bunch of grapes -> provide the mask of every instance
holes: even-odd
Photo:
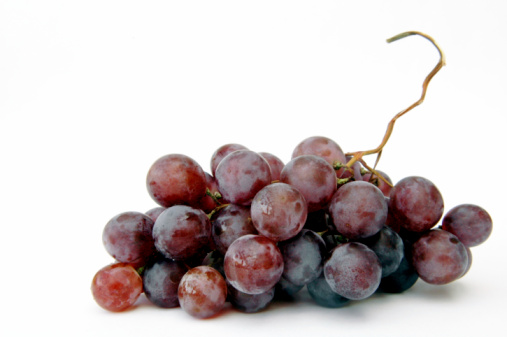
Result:
[[[431,41],[440,52],[440,61],[424,80],[421,98],[391,119],[381,145],[373,150],[345,153],[334,140],[320,136],[304,139],[294,148],[290,161],[285,164],[274,154],[253,151],[240,144],[225,144],[211,155],[210,173],[205,172],[195,160],[182,154],[170,154],[157,159],[148,171],[146,182],[149,194],[159,206],[144,212],[126,212],[115,216],[105,226],[102,239],[106,250],[117,262],[98,270],[92,282],[93,297],[100,306],[111,311],[122,311],[132,307],[143,292],[154,305],[166,308],[180,306],[189,314],[200,319],[218,315],[227,302],[240,311],[250,313],[261,311],[274,301],[293,297],[305,287],[317,305],[336,308],[345,306],[351,301],[364,300],[378,291],[385,293],[401,293],[411,288],[418,279],[433,285],[448,284],[463,277],[471,267],[472,259],[471,249],[487,240],[492,231],[492,218],[483,208],[470,204],[457,205],[444,215],[443,197],[437,187],[428,179],[416,176],[405,177],[394,185],[386,173],[369,167],[362,157],[381,153],[391,134],[396,120],[422,102],[429,82],[444,64],[443,54],[431,37],[418,32],[406,32],[391,38],[388,43],[412,35],[420,35]]]
[[[483,243],[492,233],[492,219],[485,210],[475,205],[465,204],[454,207],[445,214],[442,196],[436,186],[426,178],[414,176],[403,178],[394,185],[387,174],[378,170],[371,171],[357,163],[348,168],[345,164],[348,159],[338,144],[329,138],[319,136],[305,139],[295,147],[290,161],[285,164],[273,154],[253,151],[239,144],[226,144],[215,151],[211,158],[210,173],[205,172],[196,161],[184,155],[174,154],[161,157],[150,168],[147,175],[148,194],[160,205],[144,213],[126,212],[115,216],[105,226],[102,239],[107,251],[117,261],[98,271],[92,281],[92,293],[99,306],[111,311],[122,311],[132,307],[143,292],[154,305],[167,308],[180,306],[193,317],[206,318],[217,315],[228,302],[240,311],[251,313],[262,310],[275,300],[292,297],[305,286],[316,304],[328,307],[341,307],[350,302],[366,299],[378,291],[386,293],[401,293],[412,287],[419,278],[428,283],[438,285],[447,284],[463,277],[473,262],[470,248]]]

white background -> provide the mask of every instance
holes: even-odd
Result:
[[[505,97],[507,92],[506,1],[494,1],[406,1],[48,1],[2,0],[0,4],[0,124],[1,290],[1,336],[196,336],[277,335],[429,336],[493,336],[505,334],[506,270],[506,163],[505,154],[507,115]],[[385,39],[408,30],[419,30],[434,37],[447,55],[447,64],[430,84],[426,102],[399,120],[378,166],[396,181],[408,175],[422,175],[435,183],[443,194],[447,210],[463,202],[482,205],[491,215],[495,226],[490,240],[475,249],[472,269],[466,277],[446,286],[431,286],[420,281],[406,294],[371,298],[338,310],[316,307],[304,294],[298,304],[276,305],[261,314],[247,315],[228,310],[217,318],[199,321],[179,309],[159,310],[142,299],[136,309],[116,315],[98,308],[90,293],[91,280],[96,271],[112,261],[101,244],[101,232],[108,219],[123,211],[145,211],[155,206],[145,189],[145,177],[150,165],[162,155],[181,152],[197,160],[208,172],[211,155],[220,145],[235,142],[254,150],[271,152],[287,162],[295,146],[306,137],[320,135],[334,139],[346,151],[366,150],[378,146],[390,118],[419,98],[423,79],[438,61],[438,51],[425,39],[413,36],[388,45]]]

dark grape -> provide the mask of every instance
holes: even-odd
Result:
[[[423,232],[428,230],[435,226],[442,216],[444,207],[443,199],[438,189],[432,182],[427,179],[420,177],[411,176],[403,179],[395,185],[390,194],[389,209],[396,222],[409,231],[418,232]]]
[[[216,315],[223,309],[227,296],[227,287],[226,282],[220,273],[212,267],[204,266],[199,266],[189,270],[182,278],[178,290],[178,298],[180,305],[185,312],[197,318],[208,318]]]
[[[241,150],[248,150],[246,147],[240,144],[236,144],[232,143],[233,144],[226,144],[217,149],[213,154],[211,158],[210,169],[211,167],[211,173],[214,177],[215,175],[216,169],[223,158],[224,158],[229,154],[236,151]]]
[[[173,260],[163,259],[159,259],[149,264],[145,269],[142,276],[144,293],[150,301],[160,307],[170,308],[179,306],[178,297],[178,287],[182,277],[188,271],[188,267],[184,264]]]
[[[275,293],[275,289],[274,287],[270,289],[266,292],[258,294],[250,294],[244,293],[238,290],[228,283],[228,298],[233,307],[243,312],[248,313],[253,313],[258,312],[264,309],[273,301]]]
[[[350,242],[339,245],[333,250],[331,255],[324,265],[324,274],[326,280],[333,291],[342,296],[352,300],[359,300],[364,299],[372,295],[376,290],[380,283],[382,270],[380,262],[376,254],[365,245],[357,242]]]
[[[331,165],[324,158],[313,155],[303,155],[295,158],[285,165],[281,173],[280,181],[293,186],[303,194],[308,206],[308,211],[311,212],[327,208],[328,204],[337,188],[336,177],[335,171]]]
[[[197,205],[201,198],[205,195],[206,189],[206,178],[204,172],[197,162],[187,156],[180,154],[171,154],[159,158],[151,167],[148,172],[146,182],[148,191],[151,197],[159,204],[164,207],[169,207],[174,205],[183,204],[192,206]]]
[[[334,195],[330,203],[329,210],[331,216],[334,224],[339,232],[348,238],[354,239],[365,238],[374,235],[379,232],[386,222],[388,207],[384,196],[380,190],[372,184],[362,181],[353,181],[342,186]]]
[[[402,238],[398,234],[388,227],[383,227],[378,234],[364,241],[364,243],[378,255],[382,268],[382,277],[385,277],[397,270],[401,261],[404,256],[404,246]]]
[[[227,279],[235,288],[245,293],[252,294],[258,294],[263,293],[274,287],[279,280],[283,272],[283,258],[279,249],[273,241],[263,236],[250,234],[241,237],[234,241],[226,252],[224,262],[224,268]]]
[[[211,235],[211,225],[207,216],[202,210],[183,205],[176,205],[169,208],[158,217],[153,229],[153,236],[155,240],[155,245],[158,251],[162,253],[166,258],[184,260],[188,259],[203,252],[209,246]]]
[[[132,307],[139,297],[143,290],[142,280],[138,273],[131,265],[122,263],[116,263],[107,266],[99,270],[95,275],[92,281],[91,290],[94,298],[98,305],[107,310],[115,312],[123,311]]]
[[[305,199],[301,193],[294,187],[284,183],[275,183],[267,186],[260,190],[255,196],[251,205],[251,216],[253,224],[259,233],[275,241],[280,241],[287,240],[295,236],[300,232],[304,225],[306,220],[308,211]]]
[[[296,285],[292,283],[287,280],[282,276],[275,286],[275,299],[285,301],[289,301],[294,300],[294,296],[305,286],[303,285]]]
[[[244,235],[251,234],[257,234],[257,231],[253,225],[250,213],[250,208],[243,206],[233,204],[229,204],[214,214],[212,218],[212,236],[216,249],[224,256],[228,248],[236,239]]]
[[[338,294],[332,290],[329,284],[326,280],[324,274],[321,274],[319,277],[307,285],[308,292],[314,301],[319,305],[324,307],[333,308],[339,308],[347,305],[351,300]]]
[[[215,175],[219,190],[224,199],[232,203],[243,205],[247,206],[251,204],[253,198],[261,189],[271,183],[272,179],[269,164],[262,156],[255,152],[247,150],[240,150],[229,154],[221,161],[216,170]]]
[[[395,271],[386,277],[382,278],[380,283],[379,290],[386,293],[401,293],[411,288],[417,281],[419,277],[409,258],[405,255],[404,255],[396,271]]]
[[[102,237],[104,245],[108,253],[120,262],[133,264],[136,267],[143,266],[155,252],[155,248],[152,233],[154,223],[150,217],[142,213],[136,212],[124,212],[113,217],[105,226]]]
[[[479,245],[488,239],[492,231],[492,220],[489,214],[482,208],[478,206],[469,204],[463,204],[455,207],[448,211],[444,217],[442,223],[442,229],[452,233],[467,247],[473,247]]]
[[[456,236],[446,231],[438,229],[428,231],[412,245],[412,263],[418,274],[421,279],[428,283],[438,285],[447,284],[457,279],[463,275],[468,265],[468,258],[465,246],[460,242]]]
[[[322,238],[314,232],[304,228],[297,236],[289,240],[285,241],[279,243],[279,247],[283,257],[284,263],[284,270],[282,276],[294,285],[306,285],[319,277],[322,272],[323,262],[326,252],[326,247]]]

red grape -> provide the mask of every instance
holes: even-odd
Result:
[[[442,221],[442,229],[450,232],[457,236],[460,241],[467,247],[473,247],[482,243],[488,239],[492,231],[492,220],[489,214],[482,208],[478,206],[469,204],[463,204],[453,208],[447,212]]]
[[[249,150],[244,146],[239,144],[235,144],[233,143],[231,144],[226,144],[217,149],[213,154],[211,158],[210,169],[211,167],[211,173],[214,177],[215,175],[216,169],[223,158],[224,158],[229,154],[236,151],[241,150]]]
[[[212,238],[217,250],[224,256],[229,246],[238,238],[244,235],[251,234],[257,234],[257,231],[253,225],[250,213],[250,208],[243,206],[231,204],[221,209],[212,216]]]

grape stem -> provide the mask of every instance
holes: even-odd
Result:
[[[353,157],[345,165],[349,171],[354,163],[359,162],[370,171],[381,179],[390,186],[393,186],[384,177],[376,172],[374,168],[377,164],[380,158],[383,149],[390,137],[392,133],[396,120],[411,110],[419,105],[424,101],[429,83],[435,75],[445,64],[445,55],[440,47],[433,38],[423,33],[416,31],[408,31],[387,39],[387,42],[390,43],[412,35],[418,35],[425,38],[431,42],[439,52],[440,58],[438,63],[426,77],[422,86],[422,93],[419,99],[407,108],[395,115],[388,124],[387,129],[382,141],[379,146],[371,150],[346,153],[345,155]],[[374,167],[371,168],[364,162],[363,157],[372,154],[377,154],[377,156]]]

